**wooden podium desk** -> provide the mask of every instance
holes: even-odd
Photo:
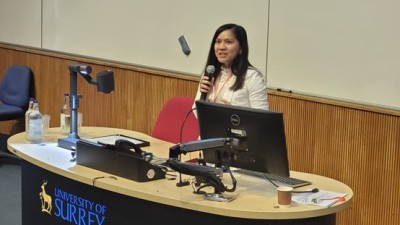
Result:
[[[59,128],[51,128],[45,136],[42,144],[31,144],[25,141],[25,133],[16,134],[8,139],[8,147],[10,151],[22,158],[22,225],[53,224],[101,225],[148,224],[200,224],[204,225],[227,224],[335,224],[336,213],[348,207],[351,203],[353,195],[351,188],[340,182],[323,176],[291,171],[293,177],[311,181],[314,184],[301,188],[305,190],[317,187],[322,190],[346,193],[346,201],[327,208],[309,205],[294,204],[289,208],[276,208],[277,202],[276,188],[266,181],[241,175],[236,176],[238,183],[236,191],[232,193],[225,193],[238,195],[237,199],[231,202],[217,202],[204,200],[201,195],[194,194],[190,186],[176,187],[177,180],[165,179],[141,183],[136,182],[93,169],[78,165],[71,160],[71,151],[57,147],[57,140],[63,137],[59,132]],[[114,134],[121,134],[151,142],[150,146],[141,148],[145,151],[154,153],[157,157],[167,157],[170,148],[173,144],[159,140],[138,132],[112,128],[90,127],[82,127],[80,138],[88,138]],[[224,177],[224,184],[231,186],[230,179]],[[191,153],[195,158],[198,153]]]

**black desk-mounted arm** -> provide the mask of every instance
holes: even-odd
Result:
[[[211,186],[215,188],[215,193],[220,194],[225,191],[232,192],[236,189],[236,181],[231,173],[233,184],[233,188],[229,189],[224,185],[220,179],[220,177],[222,174],[221,170],[206,165],[202,165],[191,163],[178,162],[178,156],[190,152],[215,148],[227,146],[234,148],[239,145],[239,140],[235,138],[213,138],[211,139],[207,139],[178,144],[173,146],[170,148],[169,157],[170,158],[167,162],[170,167],[177,172],[193,176],[205,183],[207,183],[201,187]],[[200,190],[201,188],[197,189]]]
[[[214,148],[228,146],[233,146],[237,145],[238,140],[233,138],[214,138],[210,139],[207,139],[195,141],[188,142],[186,143],[180,143],[171,147],[169,153],[169,158],[178,158],[179,155],[188,153],[189,152],[204,150]]]
[[[170,159],[166,161],[170,168],[181,173],[197,177],[201,177],[201,181],[207,184],[204,186],[210,186],[214,187],[216,193],[220,194],[227,190],[227,189],[220,179],[218,173],[219,173],[218,169],[211,167],[203,165],[200,165],[192,163],[179,162],[177,159]]]

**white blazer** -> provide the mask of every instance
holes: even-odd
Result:
[[[267,87],[265,79],[263,74],[259,71],[253,68],[249,68],[246,73],[243,88],[236,91],[231,90],[228,88],[224,94],[222,98],[228,101],[231,105],[238,106],[248,107],[268,110],[269,106],[268,105],[267,91]],[[236,80],[236,76],[233,76],[227,83],[227,87],[230,87],[233,85]],[[216,93],[211,89],[207,97],[207,100],[214,99]],[[200,88],[199,84],[195,100],[199,100],[201,95]]]

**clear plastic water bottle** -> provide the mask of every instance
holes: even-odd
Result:
[[[69,95],[70,94],[66,93],[64,95],[64,101],[63,105],[61,109],[60,119],[60,123],[61,133],[64,134],[68,134],[70,131],[70,122],[71,124],[70,117],[70,104]]]
[[[29,127],[29,115],[31,112],[32,111],[34,98],[30,98],[28,108],[25,114],[25,139],[28,139]]]
[[[34,100],[33,102],[33,106],[32,110],[29,114],[28,119],[29,129],[28,136],[27,140],[31,143],[41,143],[43,138],[43,127],[42,116],[39,110],[38,100]]]

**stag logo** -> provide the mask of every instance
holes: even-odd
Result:
[[[46,193],[45,186],[47,185],[47,181],[43,181],[42,185],[41,186],[41,190],[42,190],[39,194],[41,202],[42,213],[43,212],[45,212],[51,215],[52,205],[52,197]]]

